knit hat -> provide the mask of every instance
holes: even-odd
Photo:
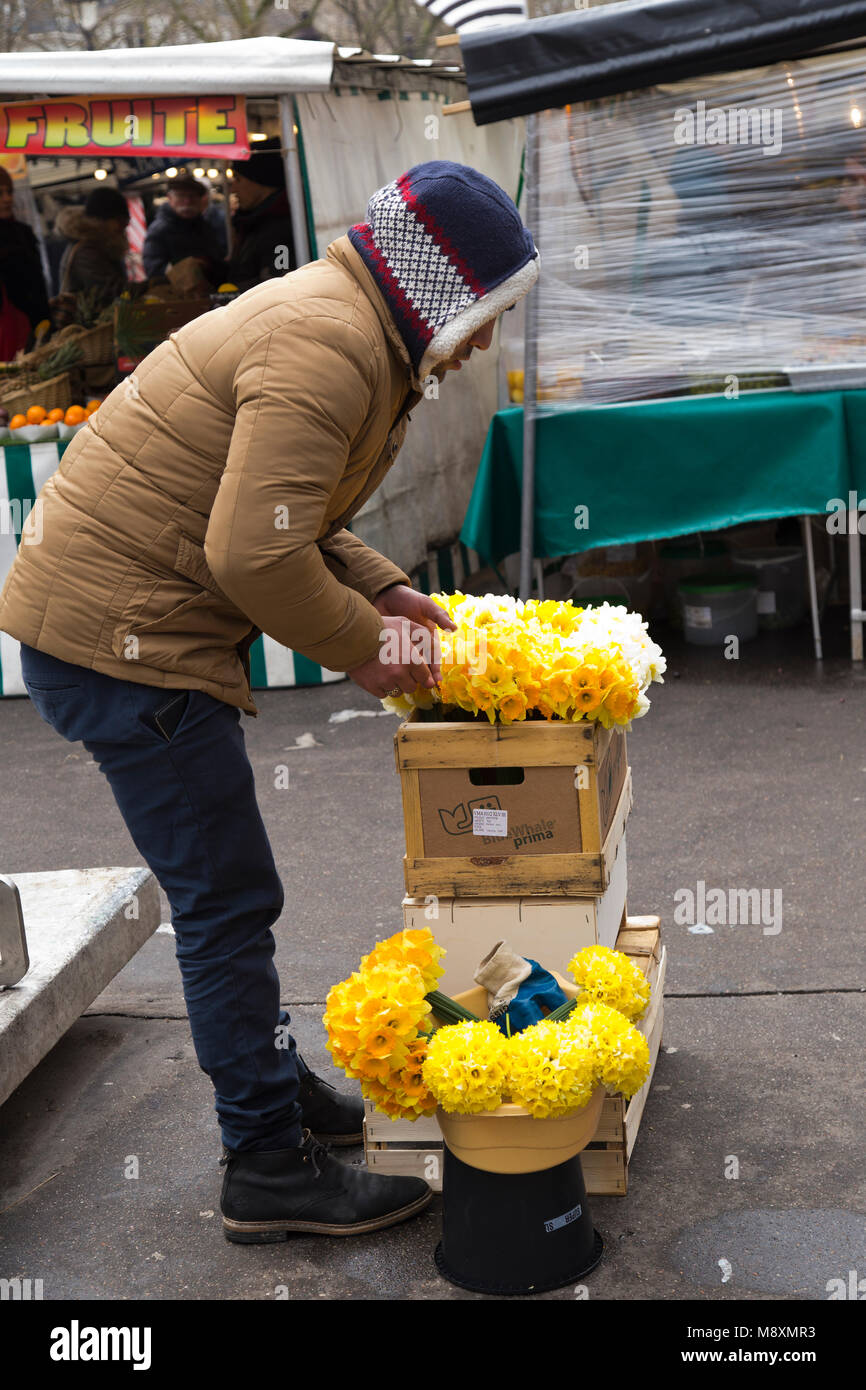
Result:
[[[253,152],[247,160],[233,162],[231,167],[234,173],[242,176],[257,184],[270,188],[285,189],[285,167],[282,155],[279,137],[269,137],[266,141],[257,143]]]
[[[538,277],[539,255],[514,203],[494,181],[470,167],[447,161],[432,161],[417,165],[372,195],[368,205],[366,223],[354,225],[347,234],[385,297],[418,375],[423,378],[434,366],[450,358],[475,331],[526,295]]]

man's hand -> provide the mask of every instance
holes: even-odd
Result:
[[[384,616],[394,616],[405,617],[415,624],[426,626],[432,634],[436,625],[446,630],[455,630],[457,626],[443,609],[429,597],[405,585],[397,584],[382,591],[374,601],[374,607]]]
[[[446,630],[456,630],[457,626],[443,609],[429,597],[405,585],[397,584],[382,591],[374,601],[374,606],[384,616],[408,618],[412,626],[413,638],[425,655],[429,653],[430,665],[434,678],[433,685],[441,679],[440,663],[435,659],[437,653],[436,628],[440,627]],[[424,628],[431,636],[424,640],[418,630]]]
[[[428,597],[404,585],[395,585],[379,593],[373,604],[383,617],[382,641],[379,656],[347,672],[350,678],[370,693],[382,698],[399,690],[409,694],[419,686],[432,690],[441,678],[439,663],[435,659],[435,633],[437,626],[453,631],[457,626],[442,608]]]
[[[424,645],[412,636],[421,630],[412,625],[407,618],[384,616],[379,655],[348,671],[349,677],[362,688],[379,698],[402,692],[412,694],[418,686],[433,689],[438,679],[423,659]],[[429,646],[429,636],[424,633],[425,643]]]

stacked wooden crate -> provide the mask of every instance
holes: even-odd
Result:
[[[624,731],[589,723],[526,722],[512,725],[427,721],[416,711],[395,734],[396,765],[401,779],[406,839],[404,925],[429,927],[446,952],[439,988],[452,994],[471,986],[479,962],[500,939],[548,968],[563,974],[576,951],[593,944],[615,946],[634,958],[649,977],[653,989],[650,1008],[640,1026],[648,1038],[653,1068],[661,1039],[665,961],[657,918],[627,918],[626,825],[633,798]],[[436,1186],[441,1180],[441,1134],[435,1120],[391,1121],[368,1105],[365,1126],[367,1164],[382,1172],[416,1172]],[[650,1081],[630,1102],[608,1096],[594,1143],[584,1153],[584,1169],[589,1192],[625,1193],[628,1165]]]

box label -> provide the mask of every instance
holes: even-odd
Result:
[[[684,622],[687,627],[708,629],[712,627],[712,609],[708,606],[698,606],[685,604],[684,609]]]
[[[774,591],[759,591],[757,595],[757,610],[758,614],[774,614],[776,611],[776,597]]]
[[[472,834],[478,836],[484,836],[503,837],[508,835],[508,810],[474,807],[472,813]]]

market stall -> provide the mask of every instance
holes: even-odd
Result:
[[[529,112],[527,217],[543,254],[544,272],[527,306],[524,377],[510,374],[523,413],[495,418],[462,538],[479,549],[504,543],[502,499],[495,517],[483,517],[493,474],[502,479],[522,451],[521,592],[529,593],[533,554],[566,554],[609,543],[729,526],[731,521],[827,511],[830,502],[855,487],[863,451],[851,422],[861,413],[855,390],[866,385],[866,189],[862,34],[866,33],[866,5],[796,4],[733,5],[718,13],[693,0],[669,0],[663,4],[619,4],[462,39],[472,109],[479,124]],[[857,521],[850,539],[853,656],[863,659]],[[589,528],[569,534],[566,497],[590,507]],[[514,549],[514,515],[504,527]]]

